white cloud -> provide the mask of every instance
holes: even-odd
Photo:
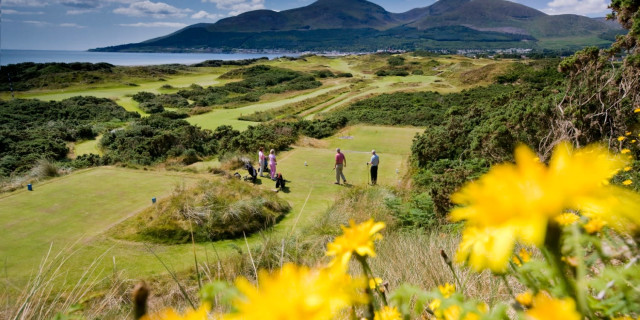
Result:
[[[78,15],[90,13],[97,12],[99,11],[96,9],[74,9],[72,10],[68,10],[66,13],[69,15]]]
[[[77,28],[82,29],[80,28],[85,28],[85,26],[82,26],[75,23],[62,23],[58,26],[62,27]]]
[[[223,17],[224,17],[224,15],[216,14],[212,14],[202,10],[192,15],[191,18],[196,19],[200,19],[217,20]]]
[[[60,4],[70,7],[81,9],[92,9],[96,8],[101,7],[101,2],[98,0],[60,0]]]
[[[40,27],[42,27],[50,25],[50,23],[44,21],[26,20],[22,22],[24,23],[31,24]]]
[[[131,27],[163,27],[178,28],[182,28],[187,26],[186,24],[182,23],[161,22],[156,22],[148,23],[138,22],[140,23],[130,24],[119,24],[120,26]]]
[[[5,7],[40,7],[48,5],[50,1],[42,0],[2,0],[2,6]]]
[[[4,9],[3,11],[2,9],[2,14],[15,15],[41,15],[45,13],[42,11],[20,11],[9,9]]]
[[[118,8],[113,11],[114,13],[132,16],[150,16],[158,19],[171,17],[176,18],[180,18],[184,17],[193,10],[188,9],[183,9],[177,8],[165,3],[159,2],[152,2],[147,0],[145,1],[139,1],[130,4],[128,8]]]
[[[244,12],[249,11],[261,9],[265,8],[264,4],[264,0],[205,0],[208,2],[215,3],[217,8],[222,10],[226,10],[230,11],[230,15],[237,15]]]
[[[591,15],[598,14],[602,15],[607,12],[609,2],[605,0],[554,0],[551,2],[547,3],[547,8],[540,10],[550,15],[563,14],[568,14]]]

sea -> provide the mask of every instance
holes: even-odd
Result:
[[[237,60],[258,58],[265,57],[272,59],[284,56],[295,57],[301,55],[294,53],[187,53],[140,53],[118,52],[99,52],[77,51],[47,50],[24,50],[2,49],[0,52],[0,66],[28,62],[42,63],[49,62],[61,62],[65,63],[80,62],[86,62],[95,63],[104,62],[121,66],[137,66],[167,64],[193,64],[208,60]]]

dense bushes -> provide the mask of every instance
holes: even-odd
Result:
[[[144,111],[148,113],[158,113],[163,112],[167,108],[186,108],[190,106],[188,100],[177,94],[164,94],[156,95],[152,93],[143,91],[135,94],[132,98],[135,101],[139,103],[139,107]]]
[[[92,84],[110,82],[118,82],[134,86],[136,80],[149,79],[161,79],[165,76],[179,73],[190,68],[184,65],[174,64],[151,66],[116,66],[106,63],[36,63],[28,62],[0,67],[0,91],[24,91],[39,88],[55,89],[68,87],[77,84]]]
[[[232,102],[257,102],[263,94],[270,93],[281,93],[289,91],[304,90],[318,87],[322,85],[313,76],[292,70],[261,65],[251,67],[233,70],[221,76],[220,79],[243,79],[240,81],[227,83],[226,85],[217,87],[209,87],[205,88],[198,86],[193,86],[187,90],[182,90],[177,93],[185,99],[193,100],[196,106],[207,106],[224,104]]]
[[[191,234],[192,230],[195,241],[208,241],[235,238],[268,228],[274,224],[290,210],[289,204],[285,201],[278,198],[275,193],[254,188],[251,184],[233,179],[224,181],[202,181],[196,187],[189,189],[179,189],[168,199],[142,213],[135,221],[137,236],[130,235],[129,237],[140,237],[146,240],[157,242],[175,244],[191,242]]]
[[[55,101],[46,102],[37,100],[25,100],[19,99],[7,101],[0,101],[0,176],[7,176],[14,172],[20,173],[28,171],[38,159],[43,159],[59,160],[67,158],[68,149],[65,143],[80,140],[93,139],[101,128],[106,128],[120,126],[125,121],[139,117],[137,113],[128,112],[109,99],[90,97],[73,97],[59,102]]]
[[[165,160],[169,157],[179,157],[188,151],[203,156],[215,154],[216,150],[216,143],[210,131],[200,129],[183,120],[174,118],[173,113],[161,113],[137,120],[124,128],[111,131],[103,135],[100,144],[105,150],[105,156],[115,162],[127,162],[144,165],[148,165]]]

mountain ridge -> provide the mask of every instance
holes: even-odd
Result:
[[[562,46],[556,39],[565,38],[568,46],[605,45],[611,42],[602,35],[610,36],[612,27],[601,21],[577,15],[566,15],[552,16],[521,4],[503,0],[440,0],[430,6],[414,9],[401,13],[392,13],[377,4],[364,0],[318,0],[306,6],[281,11],[265,10],[250,11],[212,23],[204,23],[188,26],[171,34],[137,43],[96,49],[90,51],[204,51],[263,50],[314,51],[332,50],[343,51],[371,51],[390,49],[415,50],[419,49],[486,48],[504,47],[545,48],[546,43]],[[353,36],[353,41],[346,39],[346,35]],[[435,32],[445,32],[441,36]]]

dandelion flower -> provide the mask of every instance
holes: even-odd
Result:
[[[624,148],[626,149],[622,149],[621,152],[621,154],[626,154],[631,152],[630,149]]]
[[[601,231],[601,230],[606,224],[606,222],[598,217],[593,217],[583,226],[585,230],[586,231],[591,234]]]
[[[450,219],[454,221],[466,221],[466,228],[463,232],[456,258],[457,262],[467,262],[476,272],[488,268],[495,272],[505,272],[516,242],[531,245],[541,246],[544,241],[548,220],[562,213],[563,209],[590,209],[593,214],[615,214],[619,209],[611,204],[618,200],[619,191],[607,183],[626,164],[628,160],[611,154],[604,146],[592,145],[576,151],[569,143],[560,143],[554,150],[548,167],[541,163],[533,160],[536,155],[528,148],[520,145],[515,152],[515,164],[508,163],[497,165],[475,182],[469,183],[451,197],[452,201],[461,206],[451,210]],[[640,199],[636,194],[632,199]]]
[[[380,310],[375,312],[374,320],[401,320],[402,316],[396,307],[393,307],[385,306]]]
[[[242,319],[246,320],[259,319],[263,320],[310,319],[331,319],[339,311],[353,304],[367,302],[366,297],[363,293],[365,282],[352,279],[349,275],[343,272],[335,272],[335,269],[311,269],[290,264],[285,264],[282,269],[271,274],[263,270],[259,272],[258,280],[259,286],[255,286],[243,278],[236,279],[236,286],[243,297],[235,299],[232,303],[237,312],[228,315],[228,319]]]
[[[326,255],[335,257],[330,264],[338,263],[343,266],[347,266],[351,257],[354,252],[358,255],[375,257],[374,240],[382,239],[382,236],[378,232],[386,226],[383,222],[375,222],[371,219],[360,224],[356,225],[354,221],[350,219],[350,227],[342,226],[343,235],[336,237],[334,241],[328,244]]]
[[[632,184],[632,180],[630,179],[628,179],[622,182],[622,184],[626,186],[630,185]]]
[[[489,227],[483,228],[472,227],[468,226],[463,230],[462,237],[456,256],[457,263],[463,263],[467,262],[473,270],[479,272],[485,269],[489,269],[496,273],[501,273],[505,272],[515,244],[516,233],[517,229],[511,227],[493,228]]]
[[[640,108],[635,108],[634,111],[634,113],[640,113]]]
[[[626,172],[630,171],[632,168],[633,167],[628,166],[623,169],[625,172]]]
[[[384,288],[382,285],[383,281],[381,278],[377,277],[376,277],[372,279],[369,279],[369,288],[373,290],[374,290],[377,288],[382,292],[384,292],[385,289]]]
[[[625,136],[627,136],[631,135],[631,132],[627,131],[625,132]]]
[[[555,216],[554,221],[561,226],[567,226],[572,224],[578,221],[579,220],[579,216],[574,213],[570,212],[566,212],[556,217]]]
[[[539,292],[533,299],[533,307],[526,311],[527,319],[534,320],[579,320],[583,318],[580,315],[576,310],[575,302],[571,298],[555,299],[543,292]]]
[[[204,320],[208,319],[208,312],[210,308],[208,304],[203,304],[196,310],[188,310],[182,315],[178,314],[174,309],[168,309],[154,314],[142,316],[141,320]]]
[[[630,141],[632,142],[630,143],[635,143],[638,141],[634,139]]]
[[[438,289],[443,296],[445,298],[449,298],[454,292],[455,294],[455,285],[448,283],[443,284],[445,285],[438,285]]]
[[[618,141],[622,141],[626,139],[627,138],[623,136],[619,136],[617,139]]]
[[[525,307],[529,307],[532,305],[533,301],[533,296],[531,292],[532,291],[527,291],[517,295],[515,298],[517,302],[521,305]]]
[[[531,253],[524,248],[521,248],[517,255],[513,257],[512,261],[518,266],[522,266],[521,265],[530,261],[531,257]]]

